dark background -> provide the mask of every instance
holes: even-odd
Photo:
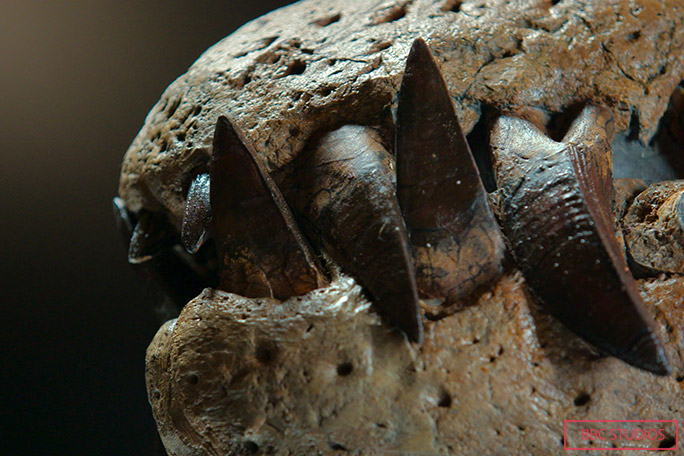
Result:
[[[156,436],[144,386],[144,352],[159,325],[140,283],[126,264],[123,246],[112,221],[111,198],[116,194],[121,158],[142,125],[146,115],[168,84],[184,72],[205,49],[243,23],[289,2],[281,0],[255,2],[237,1],[59,1],[47,2],[0,0],[0,261],[0,455],[152,455]]]

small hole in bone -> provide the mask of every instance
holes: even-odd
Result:
[[[384,11],[380,12],[380,14],[376,16],[372,22],[375,25],[393,22],[405,17],[407,10],[407,6],[411,3],[410,1],[402,4],[392,6]]]
[[[448,0],[443,4],[442,9],[442,11],[447,12],[452,12],[456,13],[460,11],[461,10],[461,6],[463,2],[462,0]]]
[[[244,447],[247,452],[253,454],[258,452],[259,448],[259,447],[255,442],[251,441],[248,441],[244,443]]]
[[[329,25],[339,21],[341,19],[341,15],[342,14],[338,13],[333,15],[323,17],[314,21],[315,24],[321,27],[325,27]]]
[[[445,390],[444,389],[441,393],[440,398],[438,404],[439,407],[449,408],[452,404],[452,398],[450,394]]]
[[[351,374],[353,370],[353,364],[349,362],[345,362],[340,364],[337,367],[337,374],[341,376],[347,376]]]
[[[186,380],[189,384],[193,385],[197,385],[199,381],[199,377],[195,374],[189,374],[188,376],[187,374]]]
[[[305,71],[307,66],[305,61],[299,60],[295,60],[290,63],[281,77],[291,76],[292,75],[302,75]]]
[[[665,449],[674,448],[676,442],[675,438],[671,436],[666,434],[664,439],[659,444],[658,448]]]
[[[264,364],[268,364],[272,362],[275,358],[275,350],[271,347],[266,346],[262,345],[257,347],[255,353],[255,357],[260,363]]]
[[[636,41],[641,37],[641,33],[640,31],[636,31],[636,32],[631,33],[626,36],[627,41],[632,42]]]
[[[169,107],[167,113],[167,118],[171,118],[173,116],[180,105],[182,101],[182,96],[179,96]]]
[[[332,440],[329,444],[330,449],[337,451],[348,451],[348,449],[344,446],[343,445],[336,442],[332,442]]]
[[[587,404],[591,401],[591,397],[589,394],[585,393],[580,393],[574,400],[574,405],[579,407]]]

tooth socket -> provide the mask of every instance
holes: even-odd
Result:
[[[515,118],[503,117],[497,121],[491,136],[497,182],[502,193],[504,229],[518,264],[532,289],[544,304],[545,309],[578,335],[603,350],[637,367],[662,375],[668,374],[670,369],[651,317],[646,310],[617,244],[605,200],[608,191],[601,188],[604,170],[598,171],[599,161],[586,161],[591,150],[549,140],[531,124]]]
[[[398,204],[392,178],[392,159],[372,129],[359,126],[345,126],[322,137],[311,146],[297,165],[296,178],[300,186],[296,191],[298,212],[306,233],[348,273],[355,277],[371,295],[381,312],[391,324],[403,330],[411,341],[421,341],[422,327],[414,273],[409,251],[407,234]]]

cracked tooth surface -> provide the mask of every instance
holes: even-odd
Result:
[[[408,57],[399,95],[396,138],[397,188],[399,202],[410,234],[419,292],[423,297],[436,298],[452,302],[469,294],[477,287],[491,281],[501,275],[505,247],[499,227],[488,203],[487,195],[470,149],[463,133],[442,75],[425,42],[420,38],[414,42]]]
[[[422,341],[422,325],[414,272],[409,250],[408,239],[396,196],[393,180],[392,159],[373,129],[361,126],[344,126],[321,137],[310,147],[296,171],[296,179],[301,186],[297,206],[307,233],[347,272],[356,278],[371,295],[378,308],[391,324],[403,330],[411,341],[418,342]]]
[[[309,248],[295,223],[292,215],[280,192],[237,127],[222,115],[217,121],[214,138],[210,177],[211,181],[210,196],[213,229],[218,249],[220,285],[222,289],[249,297],[271,296],[279,299],[306,293],[325,284],[326,280]]]

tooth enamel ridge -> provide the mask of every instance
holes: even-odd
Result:
[[[411,341],[418,342],[422,341],[422,326],[413,266],[409,251],[408,239],[393,183],[392,158],[382,144],[377,134],[371,128],[360,126],[346,126],[321,136],[305,153],[297,167],[296,178],[300,185],[296,207],[308,235],[346,271],[357,279],[370,293],[379,309],[391,324],[403,330]]]
[[[504,230],[511,243],[514,255],[532,289],[542,301],[546,309],[574,332],[603,350],[635,366],[660,375],[668,374],[670,369],[651,316],[647,312],[618,246],[609,216],[612,187],[609,152],[610,134],[604,127],[607,114],[594,107],[587,107],[577,120],[566,137],[570,144],[557,143],[547,138],[535,127],[525,121],[509,117],[499,118],[493,130],[491,142],[498,186],[502,193]]]
[[[208,173],[203,173],[194,178],[188,191],[186,207],[182,223],[181,234],[181,239],[186,250],[190,253],[196,253],[206,240],[209,234],[211,222],[210,183],[210,177]]]

